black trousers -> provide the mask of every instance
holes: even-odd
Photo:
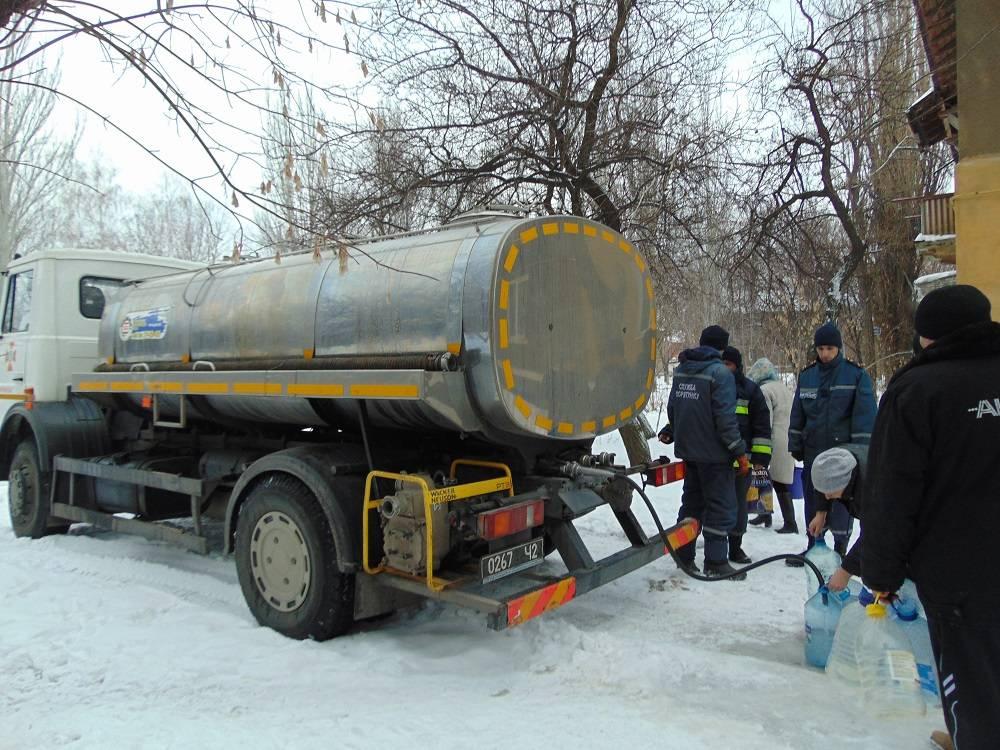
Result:
[[[933,652],[936,661],[945,722],[957,750],[996,750],[1000,745],[1000,605],[997,595],[981,597],[974,594],[955,604],[933,604],[921,595],[927,616]]]
[[[686,471],[678,520],[689,517],[698,519],[702,526],[702,533],[705,543],[704,550],[706,562],[725,562],[728,557],[728,535],[733,530],[736,520],[736,507],[732,466],[728,463],[686,462]],[[695,554],[695,544],[694,541],[678,550],[678,556],[682,561],[693,562]]]

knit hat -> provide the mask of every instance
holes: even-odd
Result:
[[[819,454],[814,461],[811,468],[811,478],[814,488],[818,491],[825,494],[843,490],[849,483],[854,469],[857,465],[857,460],[851,452],[843,448],[831,448]]]
[[[734,364],[739,372],[743,370],[743,362],[741,353],[737,348],[730,346],[726,346],[722,354],[722,358],[723,362],[730,362]]]
[[[833,346],[839,349],[843,347],[841,333],[837,327],[833,322],[827,322],[818,328],[814,335],[814,346]]]
[[[708,346],[721,351],[725,349],[729,341],[729,334],[725,329],[718,325],[710,325],[701,332],[699,343],[700,346]]]
[[[969,324],[991,321],[991,305],[989,299],[976,287],[969,285],[955,285],[935,290],[927,294],[918,305],[915,316],[915,327],[918,334],[928,339],[935,340],[943,337]]]

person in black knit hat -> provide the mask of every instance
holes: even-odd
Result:
[[[727,346],[729,335],[722,327],[713,324],[702,331],[698,347],[687,349],[679,355],[680,364],[674,371],[667,409],[668,424],[659,432],[659,440],[666,444],[675,443],[675,455],[685,461],[686,469],[678,520],[695,517],[700,522],[704,539],[705,575],[722,576],[737,572],[729,563],[729,535],[734,529],[737,512],[734,490],[734,462],[737,475],[746,476],[750,470],[746,444],[742,438],[736,416],[737,396],[734,378],[721,361],[722,350]],[[695,544],[693,540],[677,550],[677,558],[683,567],[695,571]],[[740,573],[730,580],[745,580],[745,574]]]
[[[799,374],[790,420],[788,446],[793,457],[804,462],[802,478],[805,510],[805,528],[809,527],[821,499],[815,495],[811,481],[811,466],[816,457],[824,451],[848,443],[865,444],[869,442],[877,406],[871,379],[862,367],[844,358],[841,332],[833,322],[827,322],[816,330],[814,336],[816,360]],[[843,505],[835,505],[829,516],[829,527],[834,537],[834,547],[841,556],[846,555],[854,521]],[[801,567],[801,560],[792,557],[785,564]],[[808,535],[806,552],[814,543],[814,535]]]
[[[996,572],[995,530],[1000,527],[1000,372],[1000,323],[990,321],[990,300],[973,286],[959,285],[931,291],[918,306],[914,321],[922,350],[893,376],[882,398],[871,441],[861,569],[865,584],[877,592],[895,592],[907,577],[915,582],[926,613],[938,675],[944,718],[955,747],[965,750],[996,749],[1000,735],[1000,577]]]

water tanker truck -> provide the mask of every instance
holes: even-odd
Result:
[[[534,218],[492,214],[470,216],[438,229],[352,243],[346,248],[213,266],[92,251],[48,251],[13,261],[5,275],[1,349],[8,367],[0,380],[2,476],[9,479],[9,508],[16,535],[37,538],[82,523],[208,551],[213,528],[235,560],[242,591],[256,620],[290,637],[324,639],[346,632],[353,623],[427,597],[478,610],[496,630],[516,625],[663,556],[664,538],[648,537],[631,509],[635,474],[660,483],[682,477],[682,464],[618,465],[613,454],[591,454],[594,438],[629,423],[644,408],[653,385],[656,353],[654,294],[649,270],[637,250],[619,234],[593,222],[569,216]],[[623,528],[623,549],[594,560],[573,521],[608,504]],[[667,528],[668,544],[681,545],[697,532],[694,523]],[[553,551],[563,560],[540,566]]]

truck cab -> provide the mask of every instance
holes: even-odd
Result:
[[[101,318],[107,299],[130,280],[201,268],[203,264],[171,258],[89,249],[60,249],[41,251],[14,259],[3,273],[2,318],[0,325],[0,423],[12,404],[22,401],[57,401],[66,400],[73,373],[92,370],[98,361],[98,337]]]

